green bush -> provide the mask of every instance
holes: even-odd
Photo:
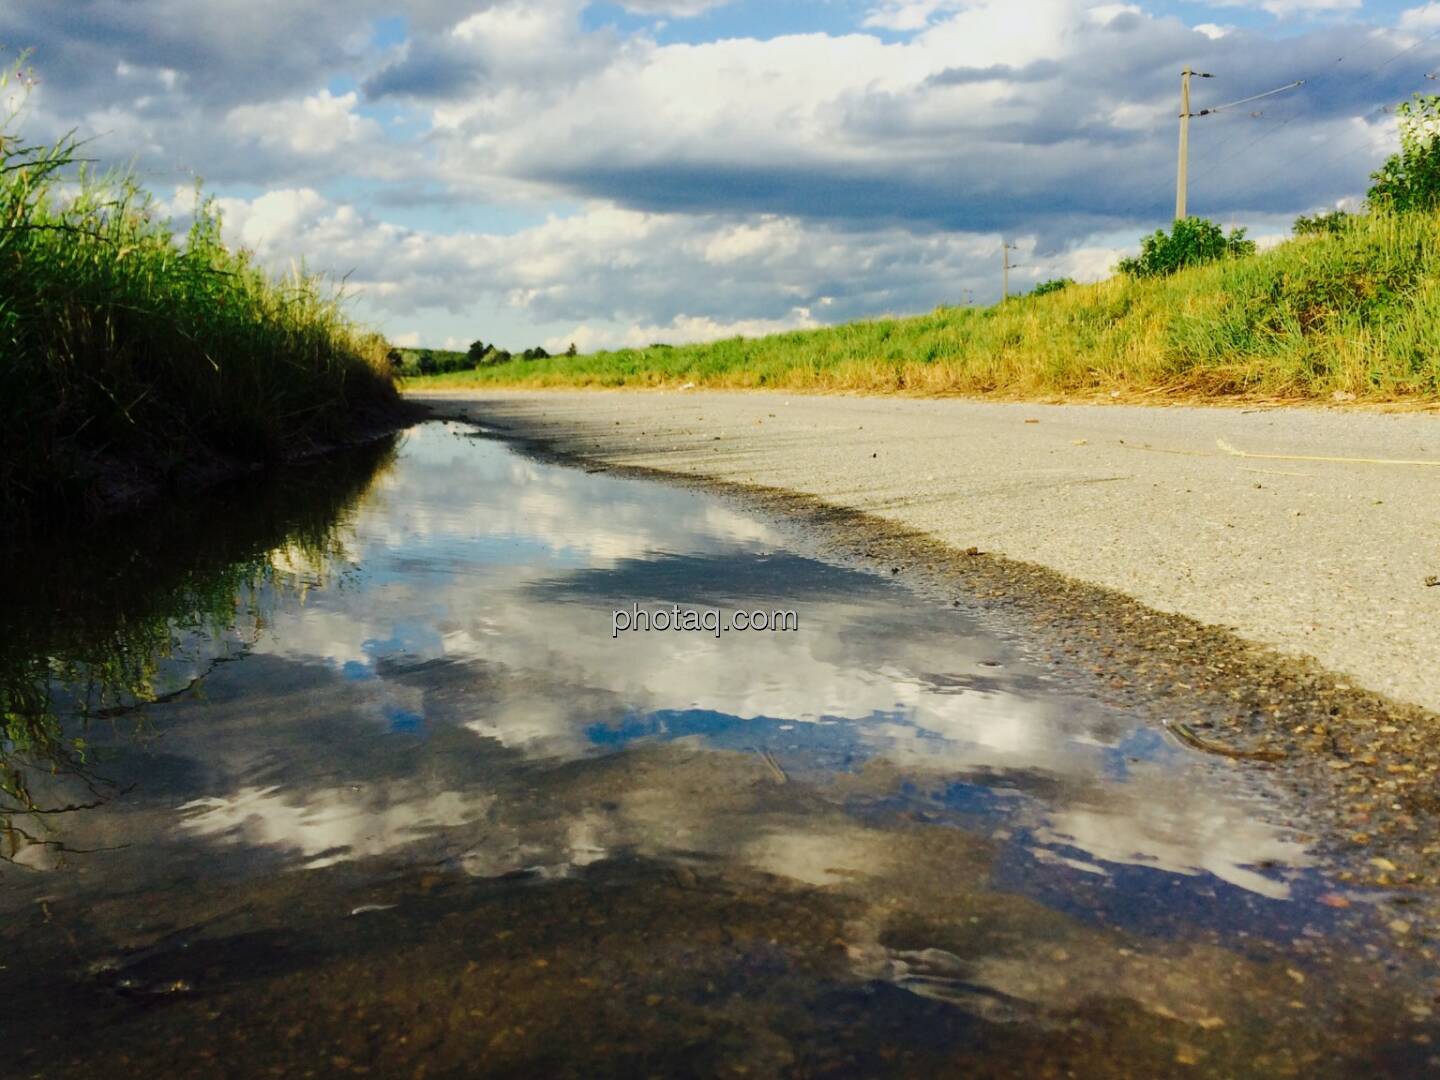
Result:
[[[1031,296],[1041,296],[1061,291],[1075,284],[1074,280],[1068,277],[1064,277],[1038,283],[1031,292]]]
[[[1216,223],[1200,217],[1192,216],[1175,222],[1171,233],[1160,230],[1142,240],[1140,256],[1123,259],[1118,265],[1119,271],[1129,276],[1139,278],[1168,276],[1182,269],[1230,258],[1252,255],[1256,250],[1255,242],[1246,239],[1246,229],[1234,229],[1227,237]]]
[[[1308,216],[1302,215],[1296,218],[1292,229],[1296,236],[1323,235],[1337,235],[1352,224],[1354,215],[1342,210],[1336,209]]]
[[[1397,211],[1433,211],[1440,207],[1440,95],[1416,95],[1414,102],[1402,103],[1398,108],[1401,137],[1401,151],[1393,156],[1371,177],[1373,184],[1368,193],[1371,204],[1378,209]]]

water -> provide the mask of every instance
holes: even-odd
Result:
[[[0,880],[5,1066],[19,1075],[792,1075],[1338,1075],[1428,1070],[1435,1027],[1421,974],[1388,944],[1389,898],[1348,891],[1283,819],[1261,773],[1209,761],[1167,741],[1154,717],[1104,706],[1026,658],[1023,644],[889,580],[819,561],[781,527],[708,495],[533,462],[464,428],[428,423],[383,447],[117,530],[99,546],[29,554],[9,567],[0,688],[16,712],[2,778],[10,798],[60,813],[11,813]],[[794,611],[795,632],[612,633],[616,611]]]

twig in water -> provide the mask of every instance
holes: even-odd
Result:
[[[788,776],[769,751],[758,747],[753,747],[762,758],[773,774],[777,782],[783,784],[788,782]]]
[[[1271,762],[1283,760],[1288,756],[1281,751],[1269,750],[1236,750],[1202,738],[1186,725],[1178,721],[1164,720],[1163,725],[1180,741],[1191,748],[1204,752],[1238,760],[1249,760]]]

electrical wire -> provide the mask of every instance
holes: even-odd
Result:
[[[1309,78],[1298,80],[1299,85],[1310,85],[1313,93],[1305,96],[1300,111],[1248,142],[1237,151],[1226,156],[1203,170],[1198,178],[1202,181],[1211,177],[1223,165],[1234,160],[1286,128],[1289,124],[1309,111],[1306,106],[1320,97],[1314,91],[1323,91],[1325,84],[1336,77],[1335,68],[1346,61],[1347,57],[1341,56],[1325,70]],[[1440,37],[1440,28],[1413,42],[1362,74],[1350,86],[1352,90],[1367,85],[1394,63]],[[1282,171],[1291,171],[1296,164],[1309,161],[1335,141],[1333,136],[1323,140],[1298,157],[1292,158],[1266,172],[1255,182],[1255,186],[1261,186]],[[1368,123],[1371,118],[1389,111],[1390,105],[1382,105],[1359,118]],[[1322,159],[1327,164],[1341,156],[1358,154],[1358,149],[1352,148]],[[1212,114],[1232,106],[1246,103],[1253,98],[1235,102],[1209,110]],[[1426,78],[1433,78],[1440,73],[1426,73]]]
[[[1191,117],[1201,117],[1218,113],[1245,104],[1273,96],[1305,85],[1306,80],[1301,79],[1269,91],[1257,94],[1222,105],[1203,109],[1199,112],[1187,114]]]

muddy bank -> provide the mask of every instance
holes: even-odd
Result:
[[[64,490],[32,492],[26,501],[26,511],[0,521],[0,546],[16,546],[37,542],[54,528],[87,527],[116,518],[144,512],[167,500],[184,500],[272,470],[367,446],[388,438],[425,415],[425,409],[402,399],[384,407],[370,407],[358,412],[352,429],[342,438],[295,440],[270,458],[260,459],[231,455],[199,443],[188,456],[163,458],[79,451],[68,465]]]

